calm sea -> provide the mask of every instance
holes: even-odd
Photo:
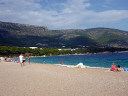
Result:
[[[49,64],[62,65],[58,62],[62,62],[60,63],[64,62],[64,65],[73,65],[71,66],[75,65],[74,66],[80,63],[82,63],[86,66],[91,67],[109,68],[110,68],[113,62],[115,62],[116,66],[119,65],[124,68],[128,68],[128,52],[123,52],[121,53],[113,53],[97,54],[92,54],[76,55],[72,55],[56,56],[40,57],[36,57],[30,58],[30,62],[37,63],[42,63],[42,65],[44,60],[45,60],[45,64]],[[26,60],[27,62],[27,59]]]

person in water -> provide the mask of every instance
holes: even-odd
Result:
[[[111,67],[111,71],[115,71],[116,67],[115,63],[113,62],[112,66]]]
[[[43,64],[45,64],[45,60],[43,60]]]

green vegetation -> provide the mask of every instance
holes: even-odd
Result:
[[[27,48],[21,47],[14,47],[4,46],[0,46],[0,56],[7,56],[16,57],[20,55],[20,54],[24,54],[26,56],[30,55],[31,56],[41,56],[45,55],[47,56],[62,55],[77,54],[82,54],[93,53],[106,52],[104,51],[113,52],[124,51],[128,51],[128,49],[126,48],[100,48],[92,47],[81,49],[81,48],[73,50],[63,50],[65,49],[59,50],[55,48],[39,48],[33,49],[26,47]]]
[[[104,28],[98,28],[82,29],[78,29],[60,30],[50,30],[46,27],[42,26],[34,26],[30,25],[13,23],[5,22],[0,22],[0,46],[6,46],[25,47],[29,47],[34,46],[42,48],[62,48],[62,46],[65,46],[65,48],[80,48],[89,46],[90,47],[116,47],[120,48],[120,47],[124,48],[128,48],[128,32],[116,29]]]

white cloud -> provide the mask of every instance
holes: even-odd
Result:
[[[69,0],[65,3],[62,3],[59,5],[56,2],[56,6],[63,6],[62,7],[59,12],[56,10],[51,9],[49,10],[42,9],[45,7],[38,3],[34,1],[36,0],[1,0],[0,3],[0,20],[4,21],[22,23],[26,24],[39,25],[46,26],[49,28],[55,29],[72,28],[81,28],[82,23],[83,24],[85,25],[92,24],[105,24],[114,23],[128,18],[128,10],[111,10],[100,12],[96,12],[93,10],[88,10],[88,8],[92,5],[87,1],[89,0]],[[38,0],[39,3],[42,0]],[[49,1],[45,0],[46,3],[46,1],[50,3]]]
[[[105,23],[114,23],[120,21],[124,19],[127,19],[128,17],[128,10],[111,10],[107,11],[101,12],[96,13],[98,12],[94,12],[91,14],[90,12],[90,17],[91,17],[89,22],[92,23],[100,23],[98,24]]]

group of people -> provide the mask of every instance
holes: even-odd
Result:
[[[111,71],[116,72],[124,72],[124,69],[120,67],[120,65],[117,66],[117,69],[115,64],[114,61],[111,67]]]
[[[125,70],[119,66],[121,65],[119,65],[117,67],[117,69],[115,63],[113,61],[113,63],[110,70],[114,72],[123,72]],[[19,57],[19,60],[22,68],[23,64],[24,66],[25,61],[25,57],[21,54]],[[28,55],[28,61],[30,65],[30,59]],[[61,63],[59,60],[59,63],[63,65],[64,62]],[[45,60],[43,62],[45,65]]]
[[[62,61],[62,64],[59,60],[59,64],[63,65],[64,63],[64,61]]]
[[[12,62],[11,58],[4,57],[4,61],[7,62]]]

